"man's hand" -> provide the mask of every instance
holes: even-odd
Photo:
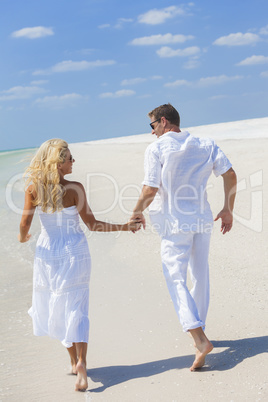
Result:
[[[213,220],[216,221],[219,219],[223,220],[222,221],[221,228],[221,232],[224,234],[230,231],[232,227],[233,221],[233,217],[232,213],[228,210],[224,210],[220,211],[216,218]]]
[[[158,190],[158,188],[145,185],[143,187],[137,203],[133,211],[132,215],[130,219],[139,219],[144,229],[145,229],[146,225],[145,218],[142,212],[143,211],[150,205],[154,198]]]
[[[216,222],[220,217],[222,221],[221,228],[221,232],[224,234],[230,231],[232,227],[233,221],[233,216],[232,212],[234,207],[234,203],[236,194],[236,187],[237,181],[236,174],[232,168],[231,168],[222,175],[224,183],[224,187],[225,199],[224,206],[215,219]]]
[[[146,225],[146,223],[144,215],[141,213],[137,213],[133,212],[132,217],[131,215],[130,220],[134,220],[138,219],[141,223],[144,229],[145,229]]]
[[[143,187],[137,203],[133,211],[132,215],[130,219],[136,219],[136,218],[140,219],[144,229],[145,229],[146,224],[144,216],[142,212],[143,211],[150,205],[154,198],[158,190],[158,188],[145,185]]]

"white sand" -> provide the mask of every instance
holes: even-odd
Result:
[[[220,223],[215,224],[211,247],[210,263],[211,269],[211,301],[207,323],[207,335],[214,344],[214,349],[207,359],[207,366],[199,372],[191,373],[189,369],[194,358],[194,349],[190,338],[183,333],[172,304],[162,275],[158,236],[151,232],[149,222],[145,232],[116,234],[90,234],[89,242],[93,263],[90,302],[90,316],[91,326],[88,353],[89,392],[83,393],[74,393],[75,377],[67,375],[69,364],[67,353],[58,341],[33,336],[31,322],[26,310],[31,306],[32,266],[8,257],[8,265],[1,272],[1,344],[0,348],[1,366],[0,401],[50,402],[69,401],[141,402],[204,401],[264,401],[268,399],[267,380],[268,365],[267,360],[267,291],[268,187],[267,138],[254,139],[217,141],[232,162],[238,176],[239,186],[235,211],[236,217],[233,230],[224,236],[220,234]],[[112,210],[97,214],[98,218],[121,222],[127,220],[129,214],[121,208],[131,211],[136,200],[125,200],[126,196],[137,196],[143,176],[143,154],[147,144],[153,139],[148,136],[142,141],[118,140],[96,143],[73,144],[70,149],[76,160],[72,178],[83,182],[88,189],[88,197],[93,211]],[[211,177],[208,195],[214,215],[221,209],[223,201],[222,179]],[[120,203],[111,208],[117,191]],[[37,220],[33,224],[32,233],[37,232],[39,226]],[[261,130],[267,134],[268,122],[267,118]],[[217,138],[217,132],[213,135],[207,130],[210,137]],[[199,130],[191,130],[197,136]],[[18,249],[26,246],[18,244]],[[256,122],[255,129],[260,128]]]

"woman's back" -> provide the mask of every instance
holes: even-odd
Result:
[[[68,276],[71,274],[70,269],[79,259],[79,261],[83,259],[87,260],[89,257],[87,240],[84,233],[79,224],[79,215],[75,205],[70,207],[65,208],[59,212],[51,213],[42,212],[40,207],[37,208],[41,224],[41,232],[36,245],[36,253],[35,257],[39,262],[40,265],[45,264],[49,261],[51,268],[55,275],[61,270],[63,266],[66,271],[65,275],[61,275],[61,277]],[[87,270],[86,269],[84,273],[80,272],[78,274],[73,280],[74,285],[78,279],[80,283],[82,278],[86,272],[86,282],[89,278]],[[81,271],[79,267],[77,271]]]
[[[79,223],[79,215],[77,209],[75,205],[65,208],[58,212],[50,213],[43,212],[40,207],[37,208],[40,221],[41,225],[41,234],[45,235],[49,237],[56,237],[58,236],[66,238],[73,235],[83,233]]]

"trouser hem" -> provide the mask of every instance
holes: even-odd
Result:
[[[184,326],[183,325],[183,330],[184,332],[188,332],[190,330],[196,329],[200,327],[202,327],[202,328],[204,332],[205,326],[203,322],[198,322],[196,323],[186,327]]]

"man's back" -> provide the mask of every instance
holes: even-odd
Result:
[[[226,157],[213,140],[193,137],[187,132],[168,132],[163,135],[155,142],[147,148],[145,156],[145,179],[143,184],[152,185],[159,188],[158,195],[153,203],[151,204],[150,211],[160,211],[170,222],[178,221],[180,226],[183,224],[185,229],[201,220],[205,223],[212,223],[213,220],[211,211],[207,199],[206,188],[208,179],[212,171],[217,176],[223,173],[232,166]],[[153,178],[153,182],[149,180]]]

